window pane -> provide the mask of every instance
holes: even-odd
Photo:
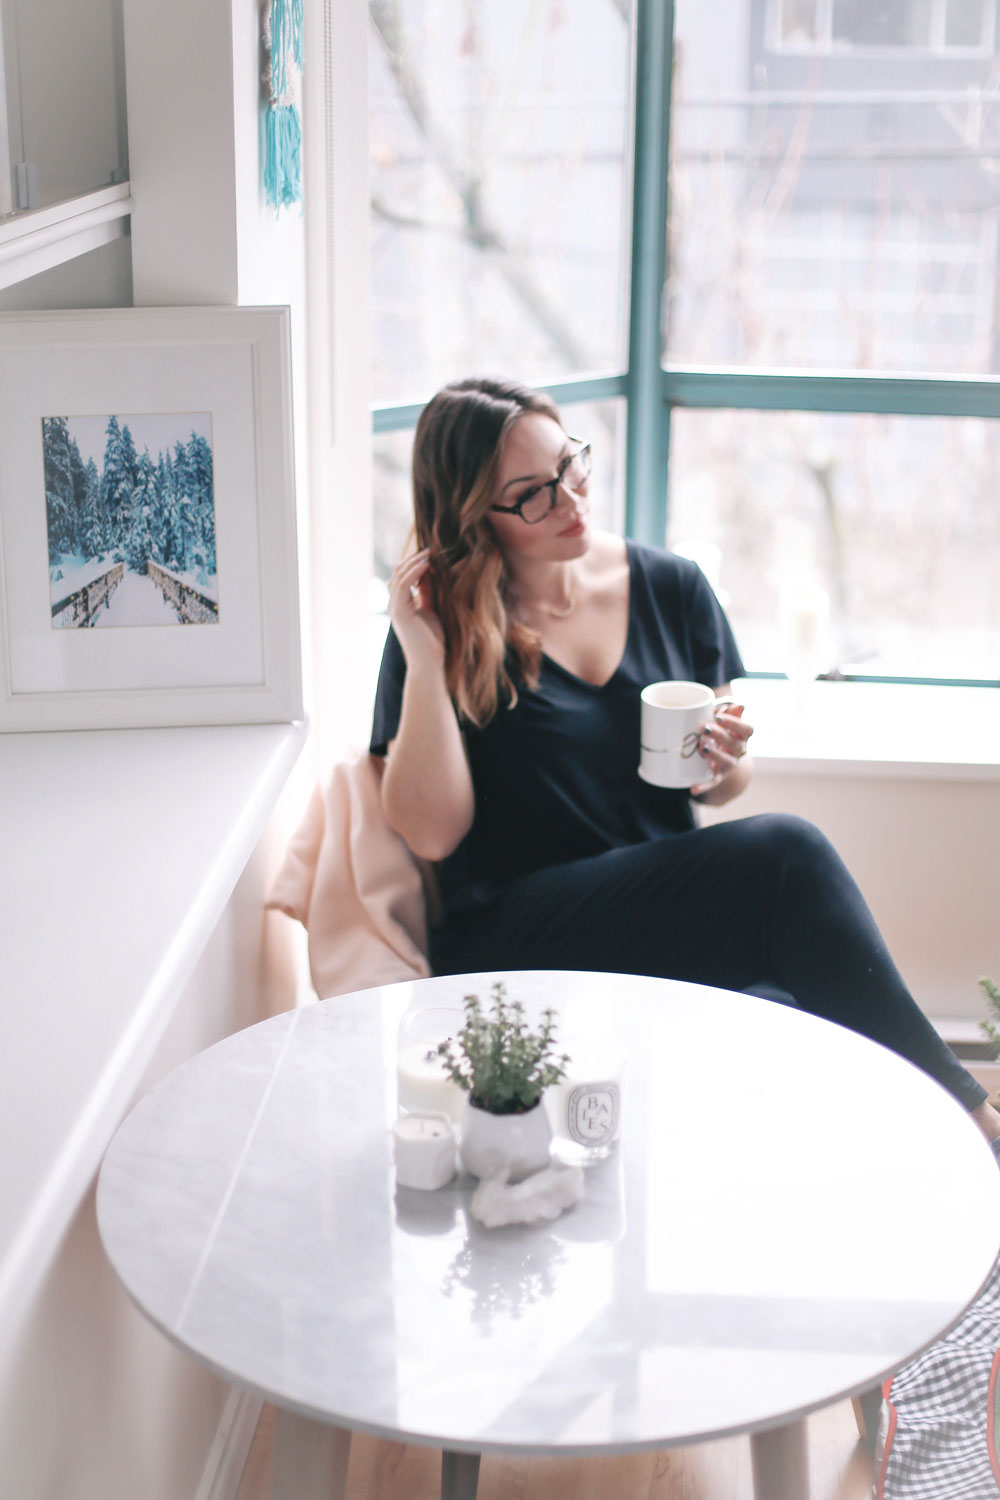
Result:
[[[434,4],[427,0],[371,0],[370,67],[374,393],[377,403],[421,399],[449,379],[476,372],[508,374],[533,382],[623,366],[628,261],[623,242],[627,226],[630,43],[629,0],[483,0],[475,6]]]
[[[930,40],[932,0],[833,0],[832,27],[834,42],[861,46],[908,46],[927,47]]]
[[[863,369],[998,373],[997,286],[1000,137],[1000,99],[989,81],[994,57],[953,57],[942,63],[904,54],[880,65],[848,51],[824,57],[770,51],[765,30],[755,24],[752,0],[733,0],[734,24],[719,28],[712,8],[692,0],[678,0],[674,108],[671,130],[670,256],[666,356],[670,361]],[[890,12],[865,0],[855,11],[870,18]],[[903,7],[913,26],[921,5]]]
[[[787,413],[676,411],[672,418],[670,545],[717,563],[717,583],[726,600],[749,669],[781,671],[808,664],[814,673],[839,666],[875,675],[981,678],[1000,677],[1000,510],[994,497],[1000,452],[1000,424],[980,420]],[[796,661],[814,643],[812,663]],[[829,605],[829,631],[825,626],[824,596]]]
[[[377,608],[385,608],[386,597],[385,584],[403,551],[412,521],[412,495],[410,475],[413,436],[412,431],[379,435],[374,440],[374,571],[373,602]],[[563,405],[561,412],[567,431],[592,443],[593,469],[590,485],[592,523],[596,526],[620,532],[623,528],[624,506],[624,467],[625,403],[622,399],[603,402]]]
[[[820,39],[817,9],[817,0],[781,0],[780,9],[780,40],[786,44],[799,45],[813,43]]]
[[[986,9],[985,0],[947,0],[945,41],[947,46],[956,47],[978,47],[983,45],[986,22]]]

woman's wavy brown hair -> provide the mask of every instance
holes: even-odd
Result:
[[[446,684],[462,722],[483,728],[502,706],[517,703],[517,679],[532,687],[537,683],[541,657],[540,637],[513,617],[505,559],[487,518],[506,438],[517,421],[527,413],[543,414],[562,424],[557,407],[548,396],[507,380],[473,376],[447,385],[425,406],[417,425],[412,459],[416,546],[430,550],[430,573],[436,610],[444,631]]]

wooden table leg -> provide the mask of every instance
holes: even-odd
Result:
[[[859,1396],[851,1399],[861,1438],[870,1456],[874,1455],[876,1451],[882,1406],[882,1389],[880,1385],[868,1389]]]
[[[280,1409],[276,1411],[272,1465],[271,1500],[345,1500],[347,1473],[351,1442],[351,1432]]]
[[[441,1494],[442,1500],[476,1500],[480,1463],[480,1455],[442,1450],[442,1471]]]
[[[806,1428],[806,1421],[799,1421],[785,1426],[751,1434],[751,1449],[755,1500],[809,1500],[809,1473]]]

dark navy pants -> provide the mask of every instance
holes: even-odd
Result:
[[[854,1030],[886,1046],[925,1070],[971,1110],[988,1096],[939,1037],[910,994],[851,875],[826,837],[808,821],[782,814],[767,814],[675,834],[520,876],[487,905],[455,915],[431,932],[430,963],[438,975],[496,969],[581,969],[660,976],[736,990],[767,984],[789,992],[801,1009]]]

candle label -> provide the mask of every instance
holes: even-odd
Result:
[[[571,1139],[582,1146],[598,1146],[610,1143],[616,1136],[620,1114],[620,1086],[612,1080],[588,1083],[574,1087],[569,1095],[567,1105],[567,1130]]]

